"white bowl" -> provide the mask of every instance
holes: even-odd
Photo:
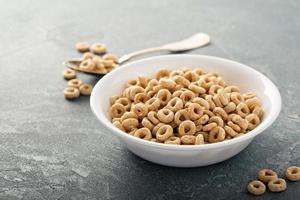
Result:
[[[126,64],[104,76],[95,86],[92,92],[90,100],[91,109],[99,120],[112,134],[116,135],[125,146],[133,153],[149,161],[163,165],[179,167],[190,167],[205,166],[223,161],[235,155],[244,149],[257,135],[261,133],[273,123],[279,114],[281,107],[281,99],[279,91],[273,83],[265,76],[252,68],[233,61],[221,58],[209,56],[180,54],[181,55],[172,55],[153,57]],[[184,66],[194,68],[200,67],[207,72],[216,72],[220,74],[227,83],[239,86],[242,92],[254,91],[262,101],[265,112],[264,118],[259,126],[245,135],[234,139],[212,144],[184,146],[163,144],[151,142],[134,137],[118,129],[110,122],[109,109],[110,106],[109,101],[110,96],[119,95],[124,88],[124,85],[127,80],[133,79],[142,74],[146,76],[154,77],[155,72],[160,68],[177,69]]]

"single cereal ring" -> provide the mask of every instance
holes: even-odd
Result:
[[[160,101],[162,106],[163,104],[163,106],[166,105],[168,103],[172,96],[172,95],[169,90],[165,89],[160,89],[162,90],[159,90],[157,94],[157,97]]]
[[[145,89],[146,92],[152,91],[154,86],[157,86],[158,85],[158,81],[155,79],[153,79],[149,81]]]
[[[230,95],[230,97],[231,101],[237,105],[242,102],[244,102],[244,98],[243,97],[240,93],[236,92],[232,92]]]
[[[129,113],[128,111],[126,112],[122,115],[120,119],[122,120],[120,121],[123,121],[127,119],[132,118],[138,119],[138,117],[135,113],[131,111]]]
[[[183,107],[183,102],[180,98],[176,97],[174,97],[166,104],[168,105],[164,108],[166,108],[174,112],[178,112],[177,111],[182,109]]]
[[[258,177],[261,181],[266,182],[270,182],[268,181],[274,180],[278,178],[277,173],[270,169],[263,169],[258,172]]]
[[[241,129],[246,130],[248,128],[249,122],[241,117],[240,115],[235,115],[234,117],[233,115],[232,122],[233,122],[238,125]]]
[[[195,141],[196,137],[192,135],[183,135],[180,139],[182,144],[187,145],[191,145],[195,144]]]
[[[158,118],[157,113],[154,111],[150,111],[147,115],[148,119],[155,125],[159,123],[160,123],[160,122]]]
[[[184,121],[180,124],[178,128],[178,132],[180,136],[189,135],[194,135],[196,130],[196,126],[195,125],[192,121],[188,120],[186,120]]]
[[[149,119],[145,117],[145,119],[144,117],[141,123],[142,125],[152,131],[154,127],[154,125]]]
[[[285,180],[281,178],[277,178],[277,179],[270,180],[268,183],[268,187],[270,191],[275,192],[281,192],[285,190],[286,190],[287,187],[286,182]]]
[[[227,114],[231,113],[235,111],[236,107],[235,103],[231,102],[230,102],[223,108],[224,110]]]
[[[85,59],[87,60],[82,61],[79,66],[80,69],[87,70],[91,71],[95,69],[96,65],[92,59]]]
[[[215,116],[215,114],[209,110],[204,110],[203,112],[204,116],[205,114],[209,116],[210,117]]]
[[[200,86],[193,82],[194,83],[191,83],[188,87],[189,89],[195,93],[199,94],[203,94],[206,93],[206,89]]]
[[[129,132],[138,127],[139,125],[139,123],[138,119],[134,118],[129,118],[122,121],[122,127],[128,132]]]
[[[119,61],[118,57],[113,54],[107,54],[102,57],[104,60],[112,60],[114,63],[118,64],[119,62]]]
[[[93,44],[90,48],[91,51],[96,54],[102,54],[106,53],[107,49],[106,45],[101,43],[97,43]]]
[[[288,180],[293,181],[299,181],[300,179],[300,167],[295,166],[291,166],[286,170],[285,174]]]
[[[82,57],[84,59],[82,60],[92,59],[97,56],[92,53],[88,52],[87,52],[85,53],[84,53]]]
[[[126,83],[126,87],[134,86],[138,85],[138,80],[132,79],[133,80],[128,80]]]
[[[117,103],[121,104],[127,109],[125,110],[129,110],[131,107],[131,103],[130,99],[129,99],[126,97],[120,97],[122,98],[119,98],[114,102]]]
[[[224,88],[224,91],[227,93],[231,93],[235,92],[240,93],[240,89],[236,86],[228,86]]]
[[[245,119],[248,121],[248,129],[251,130],[252,130],[260,124],[260,120],[258,116],[257,115],[252,113],[253,114],[249,114],[248,117],[247,115]]]
[[[220,116],[223,120],[224,121],[226,121],[228,117],[228,115],[223,108],[219,107],[216,107],[213,109],[213,113],[216,115]]]
[[[131,86],[128,88],[129,92],[129,96],[127,96],[129,99],[133,101],[136,95],[136,94],[141,93],[145,93],[145,89],[141,87],[136,85],[137,86]]]
[[[246,104],[250,110],[252,110],[257,106],[261,106],[261,102],[257,97],[253,97],[255,98],[247,99],[245,102]]]
[[[111,60],[102,60],[102,63],[106,69],[111,71],[114,67],[115,63]]]
[[[153,111],[158,110],[159,106],[160,108],[161,103],[159,99],[155,97],[152,98],[147,101],[146,101],[145,105],[147,105],[149,111]]]
[[[156,137],[158,140],[163,142],[164,141],[165,141],[172,136],[173,136],[173,128],[169,125],[163,125],[160,127],[159,128],[156,133]]]
[[[80,52],[85,52],[89,51],[90,47],[88,43],[82,42],[80,42],[76,44],[76,49]]]
[[[264,112],[262,108],[263,107],[257,106],[256,105],[252,111],[252,113],[257,115],[261,120],[264,114]]]
[[[257,196],[260,195],[264,194],[266,190],[266,186],[261,181],[255,180],[251,182],[250,182],[247,187],[249,193],[250,193]]]
[[[160,124],[155,125],[152,130],[152,136],[155,137],[156,137],[156,134],[158,130],[161,126],[166,125],[162,123],[158,123]]]
[[[174,75],[173,80],[174,80],[176,84],[182,85],[184,87],[188,87],[190,85],[190,81],[183,77],[184,76],[177,76],[179,75],[175,76]]]
[[[173,77],[178,75],[179,76],[183,76],[184,74],[185,73],[181,70],[174,70],[170,72],[170,77]]]
[[[199,75],[199,76],[204,74],[204,71],[200,68],[197,68],[193,69],[194,72]]]
[[[244,100],[246,101],[246,100],[256,97],[256,94],[253,92],[248,92],[242,95]]]
[[[81,80],[75,79],[71,79],[73,80],[68,81],[68,86],[76,88],[79,88],[82,84],[83,82]]]
[[[199,76],[196,72],[192,71],[188,71],[184,73],[184,77],[191,82],[194,82],[198,80],[199,78]]]
[[[68,80],[76,78],[76,72],[74,70],[70,69],[66,69],[63,73],[64,79]]]
[[[202,116],[201,115],[200,119],[199,119],[194,123],[197,125],[202,125],[206,124],[209,120],[210,119],[208,115],[206,114]]]
[[[93,88],[91,84],[83,83],[79,88],[80,94],[83,95],[90,95],[92,91]]]
[[[205,99],[198,97],[196,97],[193,99],[192,100],[193,103],[197,103],[204,108],[204,109],[209,110],[209,104]]]
[[[229,99],[227,92],[226,94],[225,91],[222,89],[219,89],[217,92],[219,100],[223,106],[226,106],[229,102],[228,98]]]
[[[207,143],[208,141],[209,133],[201,131],[196,133],[195,132],[195,136],[202,135],[204,139],[204,143]]]
[[[138,85],[144,88],[146,88],[148,84],[149,80],[147,77],[141,75],[139,76],[138,77]]]
[[[174,116],[174,122],[178,125],[180,125],[183,121],[188,120],[189,120],[189,116],[187,111],[184,109],[177,111]]]
[[[205,143],[204,140],[204,136],[202,134],[198,134],[195,139],[195,145],[200,145]]]
[[[225,135],[225,130],[221,127],[217,126],[210,130],[208,140],[210,143],[214,143],[224,141],[225,139],[226,133]]]
[[[141,119],[146,116],[147,116],[148,112],[148,108],[145,104],[141,103],[139,103],[135,104],[132,108],[133,112],[137,115],[139,119]]]
[[[150,99],[150,97],[145,93],[139,93],[135,95],[134,99],[134,103],[144,103]]]
[[[113,118],[118,118],[122,116],[126,111],[126,110],[125,106],[119,103],[116,103],[112,105],[110,109],[110,116]]]
[[[212,95],[216,95],[218,90],[223,88],[219,85],[213,85],[209,88],[208,93],[208,94]]]
[[[195,99],[195,94],[191,91],[187,90],[183,92],[180,96],[181,99],[183,100],[184,104],[187,102],[191,101],[194,97]]]
[[[165,89],[171,90],[176,87],[176,84],[174,80],[165,78],[161,78],[159,81],[159,83],[162,87],[163,88],[167,88]]]
[[[171,71],[167,69],[160,69],[156,74],[156,79],[159,80],[162,78],[168,78],[170,74]]]
[[[180,145],[181,143],[181,142],[180,138],[175,136],[173,136],[169,137],[166,141],[165,139],[164,143],[167,144]]]
[[[213,100],[213,96],[211,95],[206,95],[205,98],[209,105],[209,107],[212,111],[216,106]]]
[[[239,126],[231,121],[229,121],[228,120],[227,125],[233,129],[234,131],[238,132],[242,131],[241,130],[240,126]]]
[[[115,126],[119,129],[125,132],[125,130],[122,125],[120,121],[114,121],[113,124]]]
[[[67,87],[64,91],[64,95],[66,99],[75,99],[79,97],[80,93],[78,89],[74,87]]]
[[[201,106],[199,104],[195,103],[189,103],[187,110],[188,112],[189,118],[192,120],[196,120],[203,116],[203,110]]]
[[[222,118],[218,116],[214,116],[209,119],[209,123],[215,122],[218,126],[223,127],[224,126],[224,122]]]
[[[168,123],[172,122],[174,118],[174,113],[170,110],[165,108],[163,109],[162,109],[157,112],[157,116],[160,121],[160,122],[167,123]]]
[[[248,107],[245,103],[242,102],[240,103],[236,106],[236,110],[237,114],[244,118],[245,117],[250,113],[250,111]]]
[[[216,106],[217,107],[223,107],[223,104],[221,103],[220,96],[219,94],[215,94],[212,99],[213,99],[214,103]]]
[[[196,125],[196,131],[194,132],[198,132],[202,131],[203,127],[203,125]],[[194,123],[195,123],[195,122],[194,121]]]
[[[238,133],[229,126],[226,125],[225,127],[224,125],[224,129],[227,135],[227,136],[234,137],[235,137]]]
[[[150,140],[152,137],[151,131],[147,128],[141,128],[137,130],[136,130],[134,134],[134,137],[136,137],[146,140]]]

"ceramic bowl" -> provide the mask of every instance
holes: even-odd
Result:
[[[216,163],[226,160],[237,154],[247,147],[253,139],[270,126],[275,120],[279,114],[281,107],[281,99],[279,91],[276,87],[266,76],[250,67],[231,60],[216,57],[200,55],[195,55],[182,54],[178,55],[168,55],[148,58],[126,64],[104,76],[95,86],[91,94],[90,103],[92,111],[103,126],[108,129],[111,134],[116,136],[129,150],[138,156],[149,161],[167,166],[182,167],[194,167],[210,165]],[[217,143],[200,145],[171,145],[152,142],[140,139],[132,136],[120,130],[113,125],[110,120],[109,111],[110,106],[109,101],[111,96],[120,94],[124,88],[124,84],[130,79],[134,79],[139,75],[144,75],[150,77],[154,77],[155,72],[161,68],[178,69],[184,66],[194,68],[200,67],[207,72],[216,72],[221,75],[227,84],[239,86],[242,92],[254,91],[262,101],[262,105],[265,112],[264,118],[258,127],[243,136]]]

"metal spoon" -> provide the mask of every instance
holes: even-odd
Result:
[[[156,52],[159,51],[167,51],[171,53],[174,53],[186,51],[202,47],[210,43],[210,36],[204,33],[198,33],[184,40],[172,43],[167,44],[157,47],[149,48],[131,53],[123,56],[119,59],[119,64],[122,64],[132,58],[143,54]],[[104,74],[103,72],[99,72],[80,68],[80,63],[84,60],[81,58],[76,58],[64,62],[65,65],[70,68],[75,70],[80,71],[87,73],[98,74]]]

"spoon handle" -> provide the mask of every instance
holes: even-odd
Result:
[[[120,58],[119,59],[119,63],[121,64],[129,60],[134,57],[145,54],[150,53],[151,53],[159,51],[169,51],[169,50],[162,46],[158,47],[154,47],[141,50],[133,52],[129,54],[124,55]]]

